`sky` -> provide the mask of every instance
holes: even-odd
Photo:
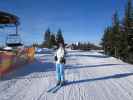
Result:
[[[44,37],[44,33],[48,27],[49,29],[50,27],[51,32],[55,33],[57,32],[59,28],[61,28],[63,33],[64,38],[67,43],[75,42],[79,41],[83,42],[87,42],[88,41],[92,43],[99,44],[103,35],[104,29],[109,25],[111,25],[112,21],[111,23],[113,13],[117,10],[121,20],[124,15],[124,9],[127,0],[0,0],[0,11],[4,11],[17,15],[20,19],[19,33],[20,33],[22,39],[25,44],[32,44],[33,42],[40,43],[43,41]],[[3,28],[5,29],[0,29],[0,43],[4,43],[5,42],[5,38],[7,35],[7,33],[14,32],[14,28]]]

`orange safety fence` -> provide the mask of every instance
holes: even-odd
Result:
[[[26,54],[28,58],[28,61],[31,62],[34,60],[35,50],[35,48],[33,47],[29,48],[26,48]]]
[[[0,75],[4,73],[10,69],[13,64],[13,61],[12,61],[14,57],[14,55],[10,53],[8,53],[2,52],[4,53],[0,53]]]
[[[9,72],[14,69],[16,69],[16,68],[24,65],[30,63],[28,62],[33,62],[35,53],[35,48],[33,47],[29,48],[25,48],[23,52],[20,52],[17,56],[15,53],[11,52],[0,52],[0,76],[1,76]]]

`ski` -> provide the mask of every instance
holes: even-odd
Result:
[[[47,90],[47,92],[50,92],[58,87],[60,85],[57,85]]]
[[[56,93],[59,89],[67,85],[67,83],[63,84],[65,85],[59,85],[57,88],[53,89],[52,93]]]
[[[55,93],[62,87],[67,85],[67,80],[64,85],[57,85],[47,90],[47,92]]]
[[[54,90],[53,88],[52,93],[56,93],[62,86],[63,85],[58,85]]]

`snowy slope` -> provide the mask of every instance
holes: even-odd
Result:
[[[61,88],[55,93],[54,94],[50,92],[49,94],[47,91],[48,89],[56,84],[55,75],[55,68],[53,56],[54,54],[53,52],[45,54],[36,54],[36,59],[34,63],[23,67],[15,72],[11,73],[2,80],[0,82],[0,100],[133,100],[133,65],[127,64],[119,60],[112,57],[109,57],[94,51],[87,52],[79,51],[68,51],[67,58],[67,63],[65,67],[65,72],[66,76],[65,77],[68,82],[69,83],[65,86]]]

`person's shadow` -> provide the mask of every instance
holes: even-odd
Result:
[[[133,73],[119,73],[121,74],[116,74],[108,76],[100,77],[87,79],[80,80],[68,81],[66,85],[78,84],[81,83],[92,82],[105,80],[112,79],[122,78],[126,77],[131,76],[133,75]]]

